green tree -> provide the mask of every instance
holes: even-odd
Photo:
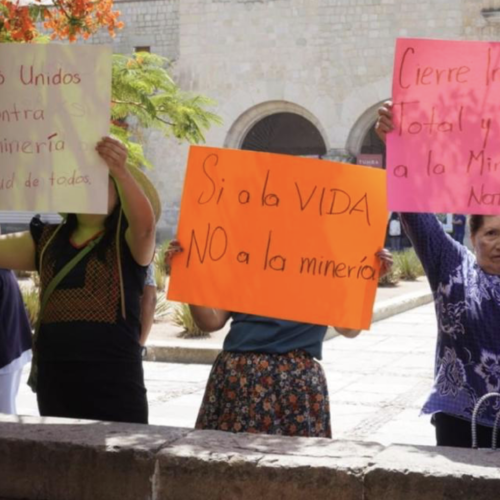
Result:
[[[126,143],[129,149],[130,160],[133,164],[151,166],[144,157],[142,147],[136,140],[140,135],[140,128],[150,128],[160,130],[169,136],[195,143],[204,142],[204,133],[212,125],[221,123],[220,118],[209,109],[216,104],[212,99],[198,95],[192,95],[182,91],[170,77],[166,68],[168,62],[165,58],[145,52],[128,56],[115,54],[113,58],[112,79],[112,133]],[[134,124],[131,128],[128,123]]]

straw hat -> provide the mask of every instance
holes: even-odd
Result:
[[[161,203],[159,195],[156,189],[151,181],[144,172],[137,167],[129,165],[126,165],[135,180],[139,185],[150,202],[154,212],[156,223],[160,219],[161,215]]]
[[[161,203],[159,195],[156,189],[151,181],[144,172],[137,167],[128,164],[127,167],[129,171],[132,175],[137,183],[141,188],[144,193],[150,202],[154,213],[156,223],[158,222],[161,216]],[[59,212],[59,215],[64,219],[69,215],[65,212]]]

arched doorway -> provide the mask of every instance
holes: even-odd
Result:
[[[350,132],[347,143],[347,149],[355,158],[354,162],[363,164],[370,165],[369,161],[365,163],[359,161],[360,157],[373,155],[374,159],[378,158],[378,163],[371,166],[383,166],[385,169],[386,159],[385,145],[378,137],[375,131],[375,126],[378,116],[377,111],[383,101],[373,105],[364,112],[357,120]]]
[[[245,110],[232,124],[223,143],[225,148],[265,151],[284,154],[297,154],[301,153],[305,156],[311,156],[317,158],[329,150],[328,136],[319,119],[307,109],[297,104],[286,101],[265,101]]]
[[[386,149],[385,145],[378,136],[375,131],[375,121],[370,129],[366,132],[363,138],[359,154],[364,155],[380,155],[382,158],[382,166],[385,170],[386,164]]]
[[[319,131],[313,123],[303,116],[290,112],[278,112],[265,117],[256,122],[247,133],[242,142],[241,149],[246,150],[266,152],[299,156],[316,157],[320,157],[326,154],[327,149],[324,141]]]

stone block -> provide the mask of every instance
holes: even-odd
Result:
[[[46,500],[134,500],[151,498],[152,486],[155,475],[155,454],[160,448],[185,435],[189,431],[164,427],[51,418],[19,417],[0,415],[0,497]]]
[[[267,498],[291,500],[309,498],[344,500],[361,500],[363,492],[362,472],[381,449],[380,445],[367,443],[362,444],[310,438],[287,438],[275,436],[223,433],[214,431],[195,431],[164,449],[158,454],[160,475],[158,495],[163,500],[177,499],[190,500],[254,500],[258,498]]]
[[[474,450],[442,447],[438,448],[419,446],[390,446],[376,457],[376,463],[366,471],[364,500],[484,500],[491,500],[499,498],[500,486],[500,453],[488,450]]]

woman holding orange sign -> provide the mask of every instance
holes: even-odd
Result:
[[[232,318],[231,326],[224,342],[223,350],[213,365],[195,427],[201,429],[311,437],[331,437],[330,409],[326,378],[321,365],[316,360],[322,358],[322,343],[328,327],[282,320],[200,306],[189,305],[196,324],[203,330],[209,332],[220,330]],[[381,274],[387,273],[392,265],[392,255],[385,249],[376,254],[381,263]],[[172,241],[165,255],[166,264],[183,249],[178,241]],[[361,331],[337,328],[338,332],[347,337],[356,337]]]

